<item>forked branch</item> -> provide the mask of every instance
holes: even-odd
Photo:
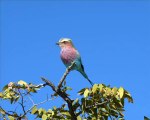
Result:
[[[58,85],[58,89],[60,89],[62,85],[62,84],[66,78],[70,71],[71,71],[75,64],[75,62],[71,62],[73,63],[68,67],[67,67],[65,72],[60,81]]]
[[[75,120],[77,120],[77,117],[75,113],[72,105],[72,101],[65,92],[60,89],[61,88],[64,81],[69,73],[73,67],[75,63],[74,61],[67,69],[66,67],[66,70],[59,83],[57,87],[50,81],[43,77],[41,77],[42,81],[44,81],[46,84],[47,85],[51,87],[53,91],[57,93],[65,102],[66,100],[69,110],[69,112],[72,118],[70,119]]]

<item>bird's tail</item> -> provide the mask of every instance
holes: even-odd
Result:
[[[83,71],[79,71],[89,82],[93,87],[94,83],[88,78],[87,74]]]
[[[90,82],[91,86],[95,85],[94,84],[89,78],[86,79]]]

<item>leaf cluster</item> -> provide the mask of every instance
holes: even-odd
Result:
[[[32,114],[36,115],[36,118],[42,118],[42,120],[58,119],[71,119],[71,115],[69,114],[68,110],[65,110],[66,106],[64,103],[60,108],[57,108],[55,105],[52,109],[48,109],[47,112],[44,108],[40,108],[38,109],[36,105],[32,110],[31,113]]]
[[[95,85],[91,88],[84,88],[82,89],[77,93],[81,96],[72,101],[72,106],[77,119],[78,120],[83,120],[81,119],[90,120],[88,119],[95,120],[108,120],[108,118],[115,120],[123,120],[124,116],[123,112],[124,112],[125,99],[129,100],[127,101],[133,103],[133,100],[129,92],[122,87],[120,87],[120,88],[107,86],[103,84],[93,84]],[[0,112],[3,116],[3,118],[6,118],[6,116],[11,120],[20,119],[18,118],[23,119],[27,118],[27,112],[31,111],[30,112],[31,115],[35,115],[36,118],[41,118],[42,120],[59,119],[64,119],[68,120],[72,119],[72,116],[69,111],[68,107],[66,103],[65,103],[58,107],[55,106],[46,110],[43,108],[38,108],[38,104],[34,104],[29,110],[25,111],[20,115],[18,115],[15,111],[11,114],[2,108],[0,106]],[[43,85],[39,85],[27,84],[25,81],[21,80],[16,83],[12,82],[5,86],[4,87],[2,92],[0,92],[0,98],[3,100],[9,100],[11,104],[18,102],[24,98],[24,96],[29,95],[32,93],[36,93],[42,86]],[[68,90],[72,90],[73,89],[64,85],[61,90],[64,93],[68,96],[70,96],[67,92]],[[56,93],[55,93],[50,96],[61,97]],[[24,105],[23,107],[23,102],[21,104],[23,109]]]
[[[91,119],[96,120],[98,119],[103,120],[107,120],[108,118],[109,117],[114,119],[118,119],[122,120],[124,118],[123,111],[125,111],[124,108],[125,99],[128,99],[128,103],[129,102],[133,103],[133,100],[129,92],[127,91],[122,87],[118,88],[114,87],[112,88],[103,84],[96,84],[91,88],[85,88],[79,91],[78,93],[84,97],[82,98],[81,99],[81,106],[82,115],[84,119]],[[85,115],[86,113],[86,117]]]
[[[39,88],[43,87],[41,86],[37,86],[30,83],[28,85],[25,81],[21,80],[17,82],[11,82],[3,87],[2,93],[1,91],[0,94],[0,99],[4,100],[8,100],[11,104],[19,103],[22,107],[24,110],[23,106],[24,107],[26,107],[22,104],[24,104],[24,100],[23,100],[25,96],[30,95],[32,93],[36,93]],[[18,113],[14,111],[8,112],[1,107],[0,108],[0,113],[1,113],[3,118],[5,118],[7,115],[10,120],[14,120],[16,118],[25,118],[25,113],[26,115],[25,109],[24,112],[22,115],[16,114]]]
[[[79,98],[77,98],[74,100],[72,100],[72,104],[73,108],[78,120],[83,120],[81,119],[89,120],[87,119],[98,120],[107,120],[110,116],[110,118],[115,120],[116,119],[123,120],[124,118],[123,112],[125,111],[124,109],[124,105],[125,99],[129,100],[127,101],[133,103],[133,100],[129,92],[127,91],[122,87],[118,88],[114,87],[112,88],[103,84],[96,84],[91,88],[84,88],[77,93],[81,96],[80,100]],[[33,114],[37,116],[35,117],[42,118],[42,120],[57,119],[71,119],[71,116],[65,103],[60,107],[53,107],[51,110],[50,108],[47,112],[46,110],[41,108],[39,109],[38,110],[36,106],[32,111],[32,115]],[[72,89],[69,87],[65,87],[61,90],[64,90],[64,88],[66,93],[67,91]],[[55,96],[58,96],[56,93]]]

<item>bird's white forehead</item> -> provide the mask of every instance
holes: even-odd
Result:
[[[58,41],[60,42],[69,41],[70,43],[71,39],[69,38],[62,38]]]

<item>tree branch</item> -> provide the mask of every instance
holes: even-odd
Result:
[[[43,77],[41,77],[42,81],[44,81],[47,85],[51,87],[53,91],[57,92],[57,89],[52,82]]]
[[[85,107],[88,108],[88,109],[96,106],[102,105],[108,103],[108,101],[104,101],[100,103],[97,102],[93,105]]]
[[[21,93],[19,89],[18,90],[18,91],[21,97],[21,104],[19,101],[19,103],[21,106],[24,113],[27,112],[25,110],[24,101],[24,97]]]
[[[22,114],[20,118],[22,118],[29,112],[36,106],[43,104],[46,102],[51,101],[49,100],[53,100],[51,98],[43,101],[39,103],[35,104],[31,98],[29,98],[33,104],[33,106],[31,107],[26,111],[25,112],[23,115]]]
[[[58,87],[54,87],[56,86],[50,81],[43,77],[41,77],[42,81],[44,81],[46,84],[47,85],[51,87],[53,91],[57,93],[64,101],[66,101],[68,106],[69,112],[72,118],[70,119],[73,120],[77,120],[77,115],[75,113],[74,109],[72,105],[72,101],[65,92],[64,92],[60,89],[62,85],[62,84],[69,73],[73,67],[75,63],[74,61],[66,70],[58,85]]]
[[[58,89],[60,89],[62,85],[62,84],[69,73],[72,69],[75,64],[75,62],[72,62],[70,66],[66,68],[66,70],[60,81],[58,85]]]

